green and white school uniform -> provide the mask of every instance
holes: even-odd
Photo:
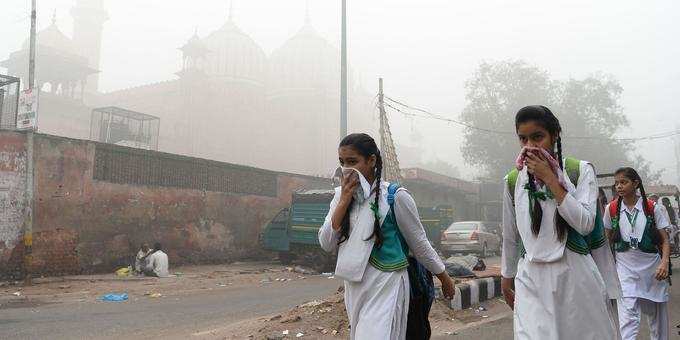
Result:
[[[595,241],[586,241],[584,236],[591,234],[595,226],[598,191],[595,173],[591,164],[577,160],[578,182],[573,185],[565,168],[564,172],[567,194],[559,207],[545,187],[538,189],[546,195],[538,201],[543,211],[540,233],[536,236],[532,233],[529,194],[525,188],[528,178],[526,167],[517,174],[513,194],[506,184],[503,201],[503,224],[502,277],[515,279],[514,336],[515,340],[572,340],[607,340],[616,339],[616,327],[608,309],[608,297],[607,286],[590,252],[590,246],[594,249],[602,246],[602,235]],[[561,241],[557,236],[555,221],[557,211],[571,227],[570,236]]]
[[[652,340],[665,340],[669,338],[669,325],[667,303],[669,299],[669,286],[666,280],[659,281],[655,277],[656,270],[662,260],[651,240],[650,231],[645,227],[651,222],[644,212],[642,199],[639,198],[634,208],[630,208],[621,203],[618,225],[621,233],[621,242],[614,244],[616,259],[617,269],[622,288],[622,298],[617,301],[621,335],[624,340],[635,340],[638,334],[642,314],[647,316]],[[661,230],[669,226],[669,222],[660,206],[656,204],[654,208],[654,216],[656,227]],[[607,207],[604,218],[605,228],[612,229],[613,225],[610,210],[611,202]],[[631,246],[631,237],[639,241],[634,250]]]
[[[350,339],[379,339],[398,340],[405,339],[409,302],[410,288],[407,270],[408,262],[406,256],[410,253],[430,271],[435,274],[442,273],[445,269],[443,263],[428,241],[424,230],[420,222],[415,202],[407,191],[402,188],[395,193],[394,214],[389,214],[390,210],[387,197],[389,183],[382,181],[378,208],[384,240],[381,249],[374,247],[374,238],[368,239],[372,235],[375,215],[371,208],[375,195],[373,188],[364,191],[371,193],[363,203],[354,205],[350,213],[350,232],[348,240],[338,246],[339,233],[332,229],[331,218],[340,197],[340,188],[336,188],[327,218],[319,233],[319,240],[323,249],[328,252],[339,251],[335,275],[344,279],[345,293],[345,302],[350,324]]]

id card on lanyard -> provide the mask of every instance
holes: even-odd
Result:
[[[625,213],[628,219],[631,226],[630,245],[631,249],[638,249],[639,238],[632,236],[636,234],[635,231],[636,220],[637,220],[639,210],[635,209],[635,213],[631,216],[627,211]]]

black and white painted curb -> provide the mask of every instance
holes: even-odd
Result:
[[[501,289],[501,279],[500,275],[495,277],[476,279],[456,284],[456,289],[455,297],[450,302],[450,308],[454,310],[460,310],[467,309],[484,301],[502,296]],[[436,293],[436,298],[442,298],[441,288],[437,288]]]

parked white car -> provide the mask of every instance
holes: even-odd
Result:
[[[499,222],[471,221],[466,221],[462,222],[456,222],[452,224],[442,233],[440,249],[447,258],[456,253],[473,253],[485,258],[492,253],[500,254],[501,239]]]

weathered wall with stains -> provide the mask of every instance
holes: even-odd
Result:
[[[25,134],[2,131],[0,135],[0,274],[15,276],[21,272],[21,262],[23,255],[21,243],[23,232],[26,184],[26,141]]]
[[[269,171],[149,151],[143,151],[79,140],[36,134],[34,144],[35,175],[35,210],[34,217],[33,272],[42,275],[57,275],[107,271],[129,263],[142,242],[161,242],[169,256],[172,265],[194,263],[227,262],[243,258],[258,250],[258,237],[262,226],[290,201],[292,192],[296,190],[328,187],[329,182],[323,179]],[[15,173],[25,172],[16,161],[2,163],[1,169],[6,182],[13,177],[12,187],[20,187],[23,183]],[[3,220],[2,231],[11,246],[20,238],[21,228],[7,227]],[[19,149],[23,142],[23,134],[0,132],[3,141],[13,136]],[[149,163],[156,173],[140,173]],[[222,188],[226,191],[204,190],[207,184],[211,188]],[[8,253],[3,251],[1,261],[8,261]],[[10,148],[10,143],[2,143],[3,149]],[[206,174],[197,177],[197,172]]]

